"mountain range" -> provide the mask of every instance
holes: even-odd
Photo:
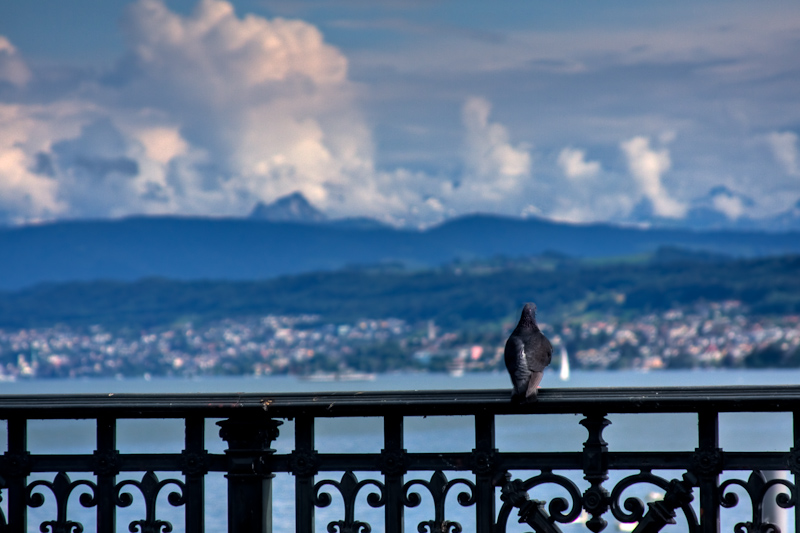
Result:
[[[522,257],[553,253],[582,258],[606,258],[648,253],[666,246],[739,257],[751,257],[800,253],[800,232],[775,233],[727,230],[698,231],[676,228],[652,229],[601,224],[567,224],[536,218],[522,219],[480,214],[455,218],[428,229],[398,229],[367,219],[330,220],[314,214],[313,206],[281,210],[273,206],[255,210],[250,218],[229,218],[142,216],[111,220],[65,221],[0,229],[0,290],[15,290],[46,282],[105,280],[130,281],[148,277],[160,277],[181,280],[254,280],[314,271],[334,270],[349,266],[399,263],[410,268],[430,267],[460,260],[472,260],[499,256]],[[306,202],[297,196],[284,203]],[[315,220],[304,218],[310,212]]]
[[[668,228],[691,228],[697,230],[722,229],[731,230],[760,230],[773,232],[784,231],[800,231],[800,200],[786,210],[769,217],[753,218],[744,214],[745,210],[756,204],[752,197],[731,190],[724,186],[718,186],[711,189],[706,196],[695,199],[690,204],[684,217],[679,219],[658,216],[649,200],[645,199],[640,202],[626,220],[626,222],[644,224],[651,227]]]

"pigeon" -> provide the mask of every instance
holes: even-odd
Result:
[[[531,403],[537,400],[537,388],[542,379],[544,369],[550,364],[552,356],[552,347],[550,342],[540,330],[535,319],[536,305],[526,303],[522,311],[520,321],[506,342],[504,354],[505,363],[510,375],[512,383],[512,400],[521,403]]]

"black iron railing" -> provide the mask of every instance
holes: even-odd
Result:
[[[324,525],[329,532],[410,531],[459,532],[462,525],[450,520],[453,490],[459,508],[474,509],[475,530],[480,533],[506,532],[518,521],[540,533],[554,532],[580,519],[591,532],[604,531],[609,517],[642,533],[658,532],[678,518],[689,532],[719,532],[721,510],[739,504],[733,486],[739,486],[751,499],[752,511],[735,528],[737,532],[772,532],[776,526],[768,522],[763,509],[770,505],[790,510],[790,528],[798,529],[796,478],[800,468],[800,387],[623,388],[607,389],[543,389],[535,405],[512,405],[507,390],[321,393],[317,394],[255,394],[0,396],[0,418],[7,420],[8,449],[0,459],[0,493],[3,499],[0,531],[26,532],[31,508],[41,507],[45,500],[56,503],[53,517],[29,527],[46,532],[80,532],[82,527],[68,514],[75,501],[96,513],[96,528],[102,532],[117,531],[118,512],[136,498],[145,502],[143,515],[119,529],[144,532],[171,531],[171,525],[159,518],[159,496],[168,493],[167,503],[184,510],[184,531],[193,533],[205,531],[205,480],[208,472],[222,472],[227,478],[228,532],[257,533],[272,531],[272,493],[275,473],[291,473],[294,478],[295,532],[313,532],[316,511],[330,504],[332,492],[343,502],[343,516]],[[619,413],[696,413],[696,447],[680,451],[615,451],[607,445],[602,433]],[[506,415],[522,415],[533,423],[539,415],[576,413],[589,436],[571,452],[501,451],[495,443],[495,420]],[[786,412],[793,416],[792,447],[781,451],[725,451],[719,445],[719,413]],[[404,422],[414,417],[468,415],[474,422],[474,441],[469,452],[408,452],[404,445]],[[91,454],[32,454],[27,445],[29,420],[88,419],[96,422],[96,447]],[[185,421],[185,447],[172,453],[119,453],[116,441],[118,420],[167,418]],[[383,449],[374,453],[330,453],[316,448],[314,427],[320,418],[369,417],[383,435]],[[204,428],[209,420],[216,420],[227,449],[222,453],[207,453]],[[369,506],[383,511],[383,523],[370,525],[360,518],[356,499],[363,488]],[[622,497],[627,488],[643,483],[661,489],[651,502]],[[404,525],[404,516],[421,502],[420,492],[432,501],[427,519]],[[293,420],[294,434],[290,453],[277,453],[271,447],[276,440],[293,438],[279,433],[284,420]],[[562,495],[545,502],[531,497],[545,484],[559,489]],[[767,479],[765,471],[788,471],[790,478]],[[609,472],[634,472],[609,485]],[[722,472],[734,472],[734,477],[720,482]]]

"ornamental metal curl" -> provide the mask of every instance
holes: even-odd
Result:
[[[764,500],[767,492],[773,487],[780,485],[787,489],[790,493],[781,492],[777,494],[775,500],[778,506],[784,509],[794,507],[797,503],[795,485],[784,479],[773,479],[768,481],[760,470],[754,470],[746,482],[739,479],[729,479],[720,484],[720,503],[723,508],[730,508],[736,506],[739,500],[738,496],[733,492],[726,492],[733,484],[743,487],[750,497],[752,509],[752,522],[739,522],[734,527],[735,533],[782,533],[777,525],[764,521],[763,510]]]
[[[79,522],[68,520],[67,515],[67,510],[69,498],[75,488],[79,486],[88,487],[92,492],[82,492],[78,499],[83,507],[92,507],[97,504],[95,483],[87,480],[81,480],[71,481],[68,475],[64,472],[59,472],[55,477],[53,482],[42,480],[35,481],[28,485],[26,499],[27,505],[34,508],[43,506],[45,499],[41,492],[33,492],[36,488],[44,486],[50,489],[56,499],[57,519],[41,522],[39,529],[42,533],[82,533],[84,529],[83,525]]]
[[[0,531],[5,531],[7,527],[7,521],[4,513],[2,507],[0,507]],[[8,488],[4,478],[0,475],[0,504],[3,500],[3,495],[2,490]]]
[[[680,508],[686,517],[690,533],[699,532],[699,523],[695,512],[690,504],[693,500],[692,487],[697,486],[697,477],[690,473],[684,474],[682,480],[674,479],[670,481],[655,475],[650,470],[643,470],[639,473],[627,477],[618,482],[611,493],[611,514],[621,523],[639,523],[638,530],[651,532],[658,531],[668,524],[675,524],[675,510]],[[664,499],[647,503],[647,514],[644,503],[639,498],[633,497],[625,499],[624,506],[625,510],[619,505],[623,492],[630,487],[641,483],[647,483],[661,488],[665,492]]]
[[[366,485],[374,485],[381,493],[370,492],[367,497],[367,503],[374,508],[384,506],[386,501],[385,490],[383,483],[370,479],[358,481],[353,472],[348,470],[343,475],[340,482],[332,480],[324,480],[317,482],[314,486],[314,505],[321,508],[329,506],[333,500],[329,493],[319,491],[325,485],[334,486],[343,497],[345,516],[343,520],[329,522],[326,529],[330,533],[371,533],[372,529],[369,523],[355,520],[355,501],[359,491]]]
[[[504,476],[505,480],[501,486],[501,500],[504,502],[498,514],[497,525],[497,532],[506,532],[508,518],[513,507],[519,508],[519,523],[526,523],[532,527],[539,533],[561,531],[554,523],[571,523],[578,519],[582,511],[582,498],[580,490],[574,482],[568,478],[555,474],[551,470],[543,469],[540,475],[529,478],[524,481],[517,479],[512,481],[510,473],[506,472]],[[538,486],[547,484],[555,484],[565,489],[569,495],[571,502],[562,497],[552,499],[548,507],[549,514],[543,509],[546,502],[538,500],[531,500],[528,491]]]
[[[128,528],[131,533],[170,533],[173,529],[172,523],[156,519],[156,504],[159,493],[163,487],[170,484],[175,485],[179,488],[181,492],[171,492],[168,496],[168,502],[175,507],[185,504],[184,491],[185,487],[184,483],[176,479],[167,479],[159,481],[153,471],[147,471],[141,481],[131,480],[124,480],[116,485],[114,497],[116,505],[120,507],[127,507],[131,505],[134,498],[130,493],[121,491],[127,485],[136,486],[142,494],[145,503],[146,519],[131,521]]]
[[[416,507],[422,502],[419,493],[409,491],[413,485],[421,485],[427,488],[433,498],[434,508],[434,519],[420,522],[417,527],[418,533],[462,533],[462,525],[458,522],[445,519],[445,506],[447,494],[454,485],[459,484],[465,485],[470,492],[460,492],[457,497],[458,503],[463,507],[474,505],[476,501],[475,490],[475,484],[466,479],[457,478],[449,481],[441,470],[436,470],[429,481],[418,479],[407,482],[403,488],[403,504],[408,507]]]

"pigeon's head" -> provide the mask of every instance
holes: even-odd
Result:
[[[536,322],[535,318],[536,312],[536,305],[532,303],[526,303],[523,308],[520,320],[520,324],[526,327],[531,327],[535,326]]]

